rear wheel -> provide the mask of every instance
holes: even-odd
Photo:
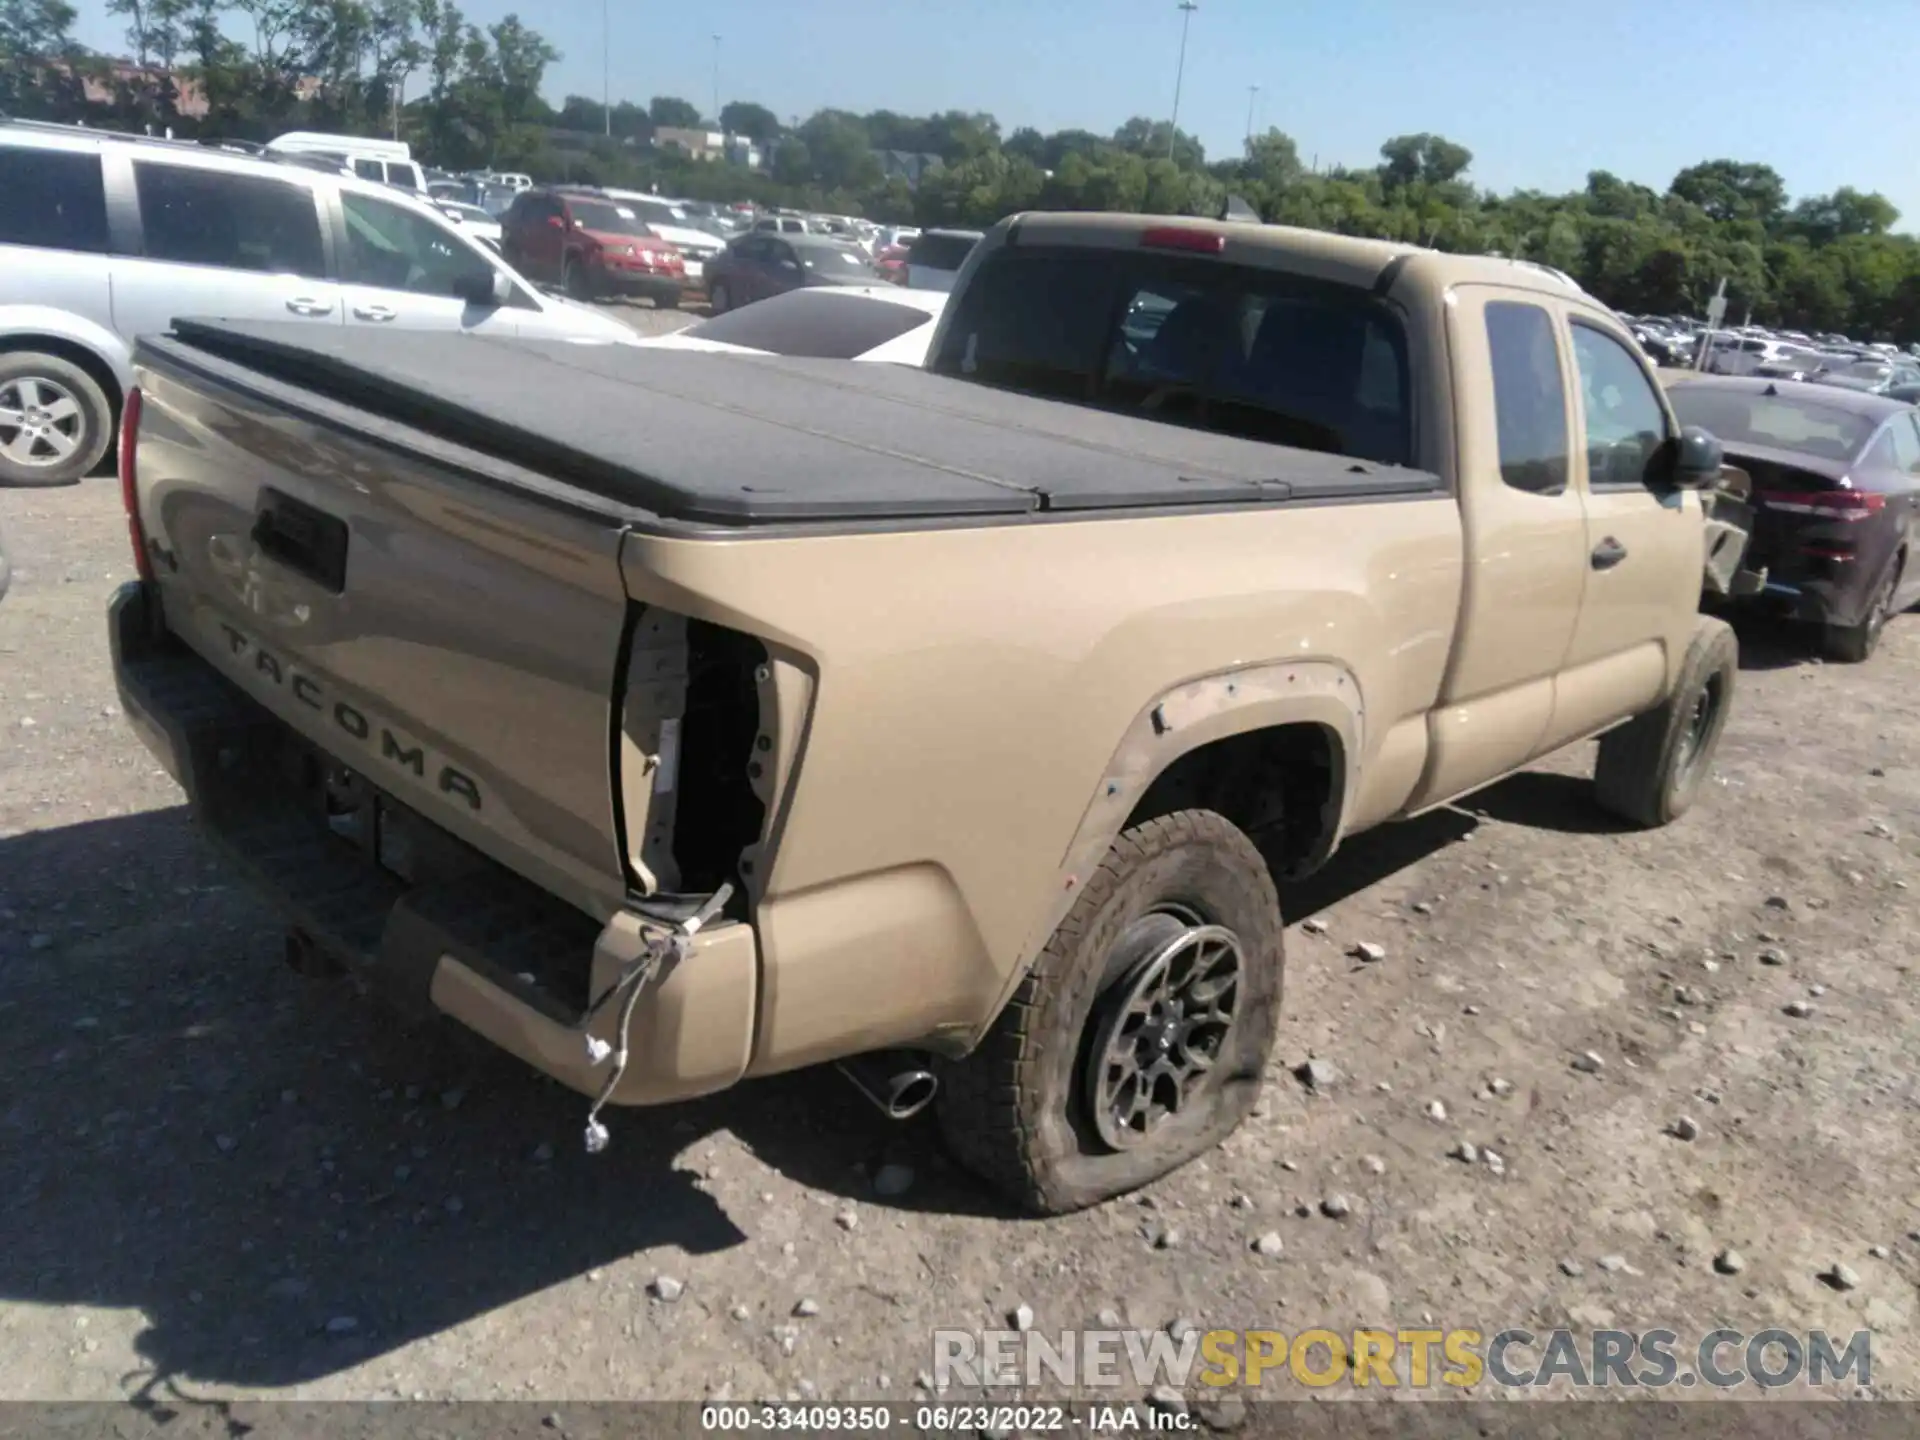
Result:
[[[1737,641],[1729,625],[1715,617],[1699,616],[1674,690],[1660,706],[1609,732],[1601,740],[1594,780],[1597,800],[1608,810],[1641,826],[1658,827],[1679,818],[1692,805],[1709,771],[1731,706],[1738,663]]]
[[[98,465],[112,439],[113,417],[111,404],[97,381],[69,360],[40,352],[20,351],[0,355],[0,484],[23,487],[60,485],[77,481]]]
[[[1876,590],[1865,615],[1859,623],[1851,626],[1827,625],[1824,635],[1826,650],[1833,659],[1848,663],[1860,663],[1868,659],[1876,648],[1887,623],[1893,614],[1894,602],[1904,564],[1904,555],[1896,555]]]
[[[731,296],[726,282],[715,282],[710,289],[709,306],[710,313],[716,315],[724,313],[731,307]]]
[[[1141,823],[1120,836],[975,1053],[946,1067],[937,1111],[948,1146],[960,1161],[1018,1205],[1039,1213],[1061,1213],[1089,1206],[1155,1180],[1221,1142],[1252,1110],[1274,1043],[1283,982],[1283,933],[1277,897],[1266,865],[1247,836],[1214,811],[1188,810]]]

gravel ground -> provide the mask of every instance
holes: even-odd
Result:
[[[616,1113],[610,1153],[580,1154],[581,1103],[451,1028],[416,1029],[280,964],[280,929],[195,838],[177,792],[123,727],[109,674],[102,604],[129,567],[115,485],[101,478],[61,491],[0,493],[0,515],[20,572],[0,623],[0,1398],[108,1398],[173,1387],[201,1396],[610,1398],[803,1395],[912,1397],[935,1327],[992,1327],[1023,1303],[1048,1330],[1119,1312],[1131,1326],[1449,1325],[1872,1330],[1875,1393],[1920,1397],[1913,1319],[1920,1254],[1915,1128],[1914,837],[1920,834],[1920,620],[1899,620],[1871,664],[1825,667],[1768,629],[1746,628],[1741,689],[1714,783],[1692,816],[1662,833],[1619,833],[1587,801],[1584,749],[1433,817],[1356,840],[1315,882],[1288,890],[1292,973],[1277,1066],[1261,1114],[1225,1147],[1141,1196],[1053,1222],[1015,1219],[943,1162],[928,1125],[888,1126],[830,1072],[781,1077],[677,1109]],[[877,1193],[886,1165],[911,1168],[904,1194]],[[1314,1092],[1291,1073],[1312,1056],[1324,1065]],[[1845,1290],[1820,1277],[1838,1262],[1858,1283]],[[1717,1274],[1713,1257],[1733,1247],[1740,1273]]]

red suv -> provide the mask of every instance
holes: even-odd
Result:
[[[589,302],[609,296],[644,296],[662,308],[679,308],[687,285],[683,258],[677,248],[655,236],[632,210],[596,190],[545,187],[520,193],[502,220],[502,252],[509,263],[536,281],[556,282],[573,298]]]

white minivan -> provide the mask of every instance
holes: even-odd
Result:
[[[266,146],[268,155],[337,157],[356,177],[423,195],[428,193],[424,172],[411,156],[410,146],[403,142],[317,132],[295,131],[277,137]]]
[[[426,202],[381,183],[195,145],[36,122],[0,121],[0,476],[0,485],[59,484],[87,474],[100,462],[114,436],[135,336],[167,330],[176,317],[197,316],[375,328],[460,330],[484,334],[631,344],[635,332],[613,316],[541,291]]]

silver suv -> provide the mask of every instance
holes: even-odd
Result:
[[[4,122],[0,135],[0,485],[45,485],[73,481],[98,465],[114,437],[134,336],[167,329],[176,316],[202,316],[619,342],[637,338],[620,320],[541,291],[425,204],[381,184],[197,145],[25,122]]]

